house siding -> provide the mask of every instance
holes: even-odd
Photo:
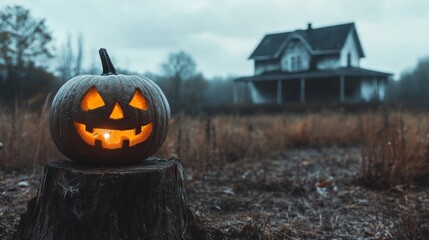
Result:
[[[261,60],[259,61],[255,61],[255,75],[257,75],[261,74],[265,72],[273,71],[277,71],[280,70],[280,65],[278,60]]]
[[[350,52],[351,59],[350,63],[352,67],[359,67],[359,62],[360,58],[357,46],[353,36],[353,31],[355,30],[351,29],[347,37],[343,47],[340,53],[340,64],[343,68],[348,66],[348,55]]]
[[[386,85],[384,82],[367,79],[363,81],[362,80],[360,90],[362,99],[367,102],[374,100],[378,100],[383,101],[385,98]]]
[[[326,56],[318,57],[316,61],[316,68],[320,70],[331,69],[339,68],[340,66],[340,61],[338,55],[328,55]]]

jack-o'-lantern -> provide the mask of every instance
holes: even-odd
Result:
[[[161,146],[167,134],[170,115],[169,105],[163,93],[155,83],[146,77],[133,75],[118,75],[105,49],[99,49],[103,70],[102,75],[79,75],[66,82],[59,90],[53,101],[50,113],[50,131],[55,144],[64,155],[75,161],[97,164],[124,164],[141,160],[153,155]]]

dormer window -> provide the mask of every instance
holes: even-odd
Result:
[[[298,71],[303,69],[301,56],[292,56],[291,58],[291,62],[290,71]]]
[[[297,70],[302,70],[302,65],[301,56],[297,56],[297,69],[295,70],[299,71]]]

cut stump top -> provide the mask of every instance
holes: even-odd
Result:
[[[101,175],[110,174],[119,174],[136,173],[157,171],[169,168],[180,160],[175,159],[171,159],[167,160],[162,158],[154,157],[150,157],[150,158],[137,162],[131,165],[117,166],[108,166],[86,165],[81,163],[68,160],[48,163],[46,168],[59,169],[68,169],[69,171],[82,173],[85,174],[103,174]]]

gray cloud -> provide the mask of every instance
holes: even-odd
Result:
[[[396,0],[364,1],[322,0],[304,0],[300,1],[282,0],[253,1],[249,0],[219,0],[215,1],[205,0],[194,1],[188,0],[169,0],[147,1],[129,0],[120,2],[111,0],[98,1],[92,0],[59,1],[51,0],[3,0],[0,7],[10,4],[20,4],[30,9],[37,18],[45,18],[59,43],[63,42],[68,34],[83,34],[86,51],[87,63],[97,56],[96,48],[103,47],[107,48],[118,64],[136,71],[143,72],[147,70],[158,71],[160,62],[166,58],[168,52],[182,50],[189,52],[196,60],[200,70],[208,76],[232,74],[251,74],[253,70],[252,62],[246,60],[249,55],[265,33],[287,31],[306,27],[306,23],[311,21],[315,27],[354,21],[357,25],[367,58],[362,61],[362,66],[392,72],[398,75],[404,69],[413,65],[419,57],[429,55],[429,35],[424,31],[429,21],[429,2],[424,0],[406,1]]]

